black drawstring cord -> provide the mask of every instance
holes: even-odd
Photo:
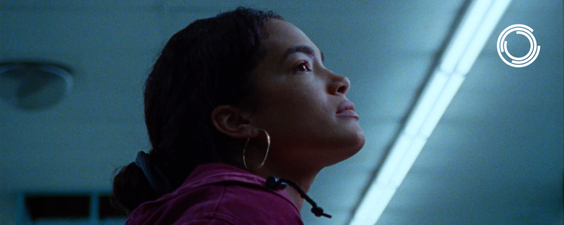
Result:
[[[286,184],[288,184],[298,191],[301,197],[305,199],[306,201],[312,205],[312,207],[311,211],[315,216],[319,217],[323,216],[328,218],[332,218],[332,216],[328,214],[324,213],[323,209],[320,207],[318,207],[316,203],[304,192],[298,184],[291,180],[284,178],[276,178],[272,176],[269,176],[266,180],[266,186],[272,189],[282,189],[286,187]]]

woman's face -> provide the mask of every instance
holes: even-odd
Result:
[[[364,144],[364,134],[358,123],[359,119],[345,96],[351,84],[348,78],[336,74],[324,67],[322,54],[315,44],[300,30],[292,24],[284,21],[273,19],[266,23],[264,27],[268,36],[262,43],[266,50],[266,55],[253,72],[252,77],[257,87],[256,100],[257,98],[256,111],[250,119],[254,126],[265,129],[271,136],[271,146],[266,165],[275,168],[291,167],[296,170],[307,169],[320,169],[326,166],[334,164],[353,155],[361,149]]]

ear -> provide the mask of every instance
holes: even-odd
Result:
[[[229,105],[220,105],[215,108],[212,112],[211,118],[214,125],[220,132],[230,137],[237,138],[247,138],[256,136],[258,134],[252,132],[253,129],[248,119],[246,118],[247,114],[240,109]]]

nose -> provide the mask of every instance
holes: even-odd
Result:
[[[350,81],[347,77],[332,73],[331,74],[331,83],[329,87],[329,92],[332,94],[339,95],[346,95],[346,94],[350,87]]]

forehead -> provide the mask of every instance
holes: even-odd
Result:
[[[298,28],[292,24],[288,22],[280,20],[274,19],[267,22],[264,27],[267,33],[267,38],[262,42],[267,51],[267,57],[272,57],[281,58],[287,50],[295,46],[303,45],[304,46],[308,46],[313,49],[318,53],[319,51],[316,45],[309,39],[307,35]]]

